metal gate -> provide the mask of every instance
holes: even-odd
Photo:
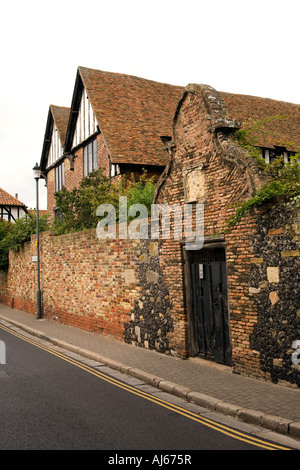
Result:
[[[198,355],[211,359],[218,363],[230,365],[231,361],[231,354],[228,312],[227,283],[225,253],[225,249],[221,248],[215,249],[204,249],[197,251],[191,253],[191,259],[193,302],[193,314],[195,341],[198,351]]]

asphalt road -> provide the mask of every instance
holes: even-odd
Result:
[[[158,452],[160,456],[170,453],[182,455],[186,465],[190,467],[189,454],[193,459],[193,451],[208,450],[256,450],[281,449],[277,444],[270,444],[259,437],[255,437],[215,422],[200,415],[197,411],[197,407],[173,397],[166,399],[166,394],[143,384],[132,378],[117,378],[113,373],[108,375],[106,366],[80,361],[75,357],[36,339],[0,325],[0,339],[6,346],[6,363],[0,366],[0,450],[106,450],[105,456],[115,460],[108,463],[121,464],[126,462],[117,461],[125,456],[141,450]],[[165,463],[171,463],[170,458],[166,457]],[[184,461],[173,463],[182,465]],[[130,464],[139,463],[131,460]]]

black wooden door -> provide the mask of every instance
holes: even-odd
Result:
[[[213,250],[208,250],[204,249],[193,253],[191,262],[192,274],[193,303],[195,340],[199,355],[209,358],[218,363],[230,365],[231,359],[229,326],[228,313],[227,284],[225,254],[225,250],[221,249]]]

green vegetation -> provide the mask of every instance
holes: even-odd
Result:
[[[265,128],[265,124],[270,121],[284,118],[286,116],[275,116],[269,119],[254,121],[250,120],[244,126],[244,128],[236,132],[236,137],[240,146],[246,150],[250,156],[256,160],[259,168],[263,171],[266,176],[266,183],[259,188],[251,198],[236,206],[236,212],[232,219],[228,221],[228,228],[235,226],[241,219],[247,211],[280,198],[283,201],[292,204],[299,204],[300,200],[300,154],[295,147],[295,154],[290,159],[290,161],[285,163],[283,155],[278,157],[271,163],[266,163],[262,157],[260,150],[257,145],[257,133],[270,134]],[[282,143],[285,147],[288,143]]]
[[[8,259],[10,250],[17,252],[23,243],[30,240],[32,234],[36,233],[36,217],[29,214],[24,217],[17,219],[15,223],[8,222],[0,219],[0,269],[7,269],[8,265]],[[39,229],[41,232],[49,229],[48,216],[41,216],[39,219]]]
[[[47,216],[41,216],[39,219],[39,228],[40,232],[51,230],[57,235],[89,229],[96,228],[100,218],[96,216],[96,211],[99,205],[105,203],[112,204],[115,208],[118,219],[119,203],[119,196],[127,196],[128,206],[139,203],[145,205],[149,211],[152,203],[155,185],[153,178],[149,178],[146,172],[136,181],[132,175],[127,181],[123,177],[119,182],[112,184],[99,170],[90,174],[90,176],[82,180],[79,188],[68,191],[66,188],[59,192],[55,193],[56,205],[59,209],[59,216],[54,221],[50,223]],[[9,250],[17,252],[24,242],[29,241],[32,234],[36,233],[36,217],[29,214],[22,218],[17,219],[16,223],[11,223],[0,219],[0,269],[7,269],[9,258]]]
[[[79,188],[68,191],[66,188],[59,192],[55,193],[56,204],[59,210],[62,215],[57,217],[54,222],[54,232],[58,235],[88,229],[95,228],[100,219],[96,214],[98,206],[102,204],[110,204],[115,207],[117,221],[119,216],[119,196],[127,196],[128,206],[139,203],[145,205],[149,212],[153,198],[155,186],[153,179],[148,177],[145,171],[137,181],[132,175],[129,179],[121,178],[119,182],[113,183],[98,170],[92,173],[80,183]]]

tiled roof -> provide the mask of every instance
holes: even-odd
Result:
[[[264,120],[264,126],[266,130],[265,134],[260,132],[256,133],[257,143],[260,147],[272,148],[275,146],[280,146],[285,147],[290,150],[300,149],[300,105],[270,99],[244,95],[226,93],[222,92],[221,94],[227,108],[229,116],[241,123],[247,122],[250,117],[253,121],[260,120]],[[268,121],[265,120],[269,118],[275,118]]]
[[[159,165],[166,165],[167,156],[160,136],[172,136],[172,130],[173,118],[177,104],[183,93],[184,88],[170,85],[128,75],[100,71],[79,66],[78,71],[86,90],[102,133],[109,149],[112,161],[116,163],[125,163]]]
[[[12,196],[4,190],[1,187],[0,190],[0,205],[15,206],[21,206],[26,207],[24,203],[23,203],[16,198]]]
[[[184,93],[185,87],[175,86],[128,75],[103,71],[82,67],[78,68],[71,108],[50,105],[42,159],[45,165],[45,157],[49,144],[51,125],[51,118],[55,121],[61,140],[66,152],[71,151],[78,110],[83,86],[86,90],[112,161],[118,163],[153,165],[165,165],[168,157],[160,136],[173,136],[173,118],[179,101]],[[257,133],[258,145],[264,147],[285,146],[290,150],[294,150],[294,146],[300,149],[300,105],[293,104],[264,98],[221,92],[230,117],[242,123],[247,122],[249,118],[253,120],[266,119],[278,116],[286,117],[265,122],[267,134]]]
[[[68,124],[70,112],[70,108],[52,105],[50,105],[50,109],[61,141],[62,146],[64,146],[66,135]]]
[[[48,155],[51,143],[52,133],[53,127],[53,123],[55,123],[60,139],[63,148],[65,143],[66,135],[70,113],[70,108],[52,105],[49,106],[48,114],[45,133],[41,158],[41,167],[43,171],[46,168]]]

